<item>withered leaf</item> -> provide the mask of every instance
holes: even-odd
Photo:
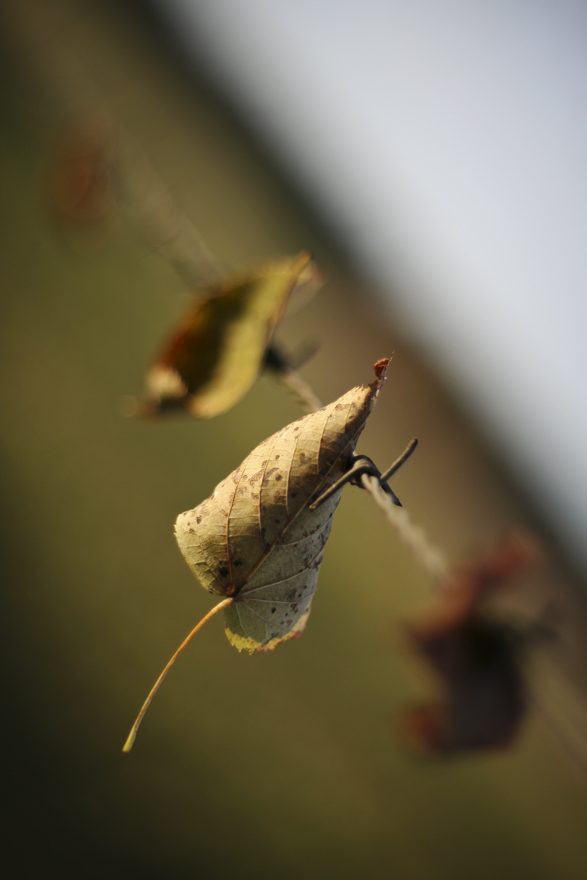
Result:
[[[314,511],[309,507],[348,470],[354,449],[382,386],[389,359],[382,359],[375,364],[376,381],[353,389],[333,403],[294,422],[261,443],[229,477],[219,484],[208,500],[177,518],[175,530],[179,547],[194,574],[209,592],[225,597],[198,622],[171,657],[148,694],[122,750],[129,753],[145,712],[172,665],[205,623],[223,609],[228,640],[240,650],[272,650],[282,641],[301,635],[307,620],[325,545],[343,488],[339,488]]]
[[[513,743],[523,720],[527,704],[526,689],[515,632],[506,623],[481,619],[471,621],[468,625],[418,647],[445,683],[446,693],[443,701],[414,707],[408,716],[408,731],[413,741],[427,750],[439,754],[478,750],[505,748]]]
[[[528,705],[519,649],[522,636],[509,622],[490,618],[483,612],[483,602],[491,594],[509,583],[509,579],[527,568],[538,556],[537,544],[531,537],[519,532],[510,535],[490,553],[448,578],[442,586],[430,610],[408,625],[407,630],[413,644],[443,685],[445,698],[440,702],[412,708],[407,721],[408,733],[414,742],[430,751],[442,754],[460,751],[506,747],[514,741]]]
[[[309,252],[303,252],[294,257],[286,257],[272,261],[243,276],[232,277],[201,292],[196,302],[146,375],[146,398],[142,410],[142,415],[153,416],[169,412],[187,411],[196,417],[211,418],[229,409],[245,394],[257,377],[268,345],[276,325],[282,316],[289,297],[303,287],[320,285],[319,274]]]
[[[49,159],[47,171],[48,196],[56,217],[61,225],[70,228],[94,228],[114,207],[112,184],[110,137],[105,124],[95,117],[75,117],[62,125],[53,146]]]
[[[307,620],[325,545],[342,490],[338,491],[313,512],[308,505],[344,473],[382,385],[388,359],[376,363],[376,379],[370,384],[354,388],[335,402],[292,423],[260,444],[231,475],[218,485],[211,497],[194,509],[178,516],[175,529],[178,544],[189,566],[205,588],[212,593],[233,599],[224,610],[227,637],[240,650],[272,649],[281,642],[301,634]]]

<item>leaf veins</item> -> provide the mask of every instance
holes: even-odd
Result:
[[[261,443],[232,474],[217,486],[211,497],[194,509],[178,516],[175,528],[178,545],[190,567],[207,591],[234,599],[224,611],[227,637],[240,650],[271,650],[280,642],[300,635],[306,623],[334,513],[342,495],[340,489],[315,511],[308,510],[309,505],[344,473],[383,383],[388,360],[377,363],[376,379],[370,384],[356,387],[329,405],[294,422]]]

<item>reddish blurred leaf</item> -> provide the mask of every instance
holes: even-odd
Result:
[[[413,741],[431,751],[438,753],[505,747],[513,742],[523,719],[527,703],[525,683],[519,656],[521,633],[507,623],[491,619],[482,613],[483,602],[493,592],[507,585],[508,580],[524,570],[538,557],[536,541],[524,534],[516,532],[485,557],[447,579],[428,612],[406,627],[413,644],[442,684],[445,694],[443,702],[412,708],[407,721],[408,733]]]
[[[49,160],[47,174],[50,203],[61,225],[69,228],[94,228],[114,207],[111,176],[111,162],[109,136],[105,125],[93,117],[75,118],[64,124],[56,137]]]

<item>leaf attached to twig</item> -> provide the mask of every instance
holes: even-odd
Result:
[[[309,505],[344,473],[382,385],[388,359],[376,363],[376,380],[370,384],[354,388],[335,402],[290,424],[259,445],[231,475],[218,485],[210,498],[194,509],[180,515],[176,523],[176,536],[180,549],[193,572],[207,590],[234,600],[224,611],[227,637],[240,650],[273,649],[279,642],[301,635],[307,620],[325,545],[342,490],[338,491],[316,510],[309,510]]]
[[[208,591],[225,597],[200,620],[170,658],[151,689],[131,729],[122,751],[130,752],[144,714],[172,665],[207,621],[224,610],[227,637],[240,650],[272,650],[283,641],[300,636],[306,624],[322,558],[323,549],[331,529],[333,514],[340,500],[342,485],[316,511],[309,508],[348,468],[354,449],[383,383],[389,359],[382,359],[375,364],[376,381],[353,389],[333,403],[294,422],[261,443],[229,477],[219,484],[208,500],[177,518],[175,530],[179,547],[194,574]]]
[[[318,271],[309,253],[303,252],[295,257],[286,257],[266,264],[249,274],[221,282],[204,291],[146,375],[146,399],[142,408],[142,415],[154,416],[169,412],[188,411],[196,417],[211,418],[229,409],[245,394],[257,377],[270,339],[290,296],[306,286],[318,286],[320,282]]]

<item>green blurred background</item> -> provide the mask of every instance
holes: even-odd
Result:
[[[311,248],[330,281],[313,303],[283,326],[277,337],[293,349],[310,340],[321,347],[302,372],[324,402],[371,378],[374,361],[395,351],[389,379],[359,447],[384,469],[415,434],[422,446],[393,484],[411,514],[454,561],[489,543],[511,523],[540,524],[478,432],[393,327],[382,322],[377,298],[204,79],[185,70],[140,4],[17,0],[2,5],[1,184],[2,532],[3,874],[8,877],[285,878],[583,878],[587,871],[587,792],[581,763],[584,680],[584,615],[575,577],[551,541],[548,561],[522,585],[520,609],[532,619],[556,593],[560,631],[554,649],[528,670],[539,699],[512,751],[438,761],[413,756],[398,732],[404,706],[432,690],[422,669],[403,643],[400,622],[432,595],[433,585],[363,492],[346,489],[329,541],[306,635],[269,655],[243,656],[228,646],[219,619],[208,624],[173,671],[145,719],[132,754],[120,750],[139,706],[166,659],[213,602],[193,578],[175,546],[172,529],[177,514],[198,504],[261,440],[303,413],[284,389],[264,376],[233,410],[214,420],[144,423],[123,417],[124,394],[139,394],[143,370],[190,293],[160,248],[148,247],[130,212],[114,212],[87,232],[58,225],[46,183],[60,121],[70,112],[100,112],[141,146],[169,192],[225,267],[239,267],[271,255]]]

